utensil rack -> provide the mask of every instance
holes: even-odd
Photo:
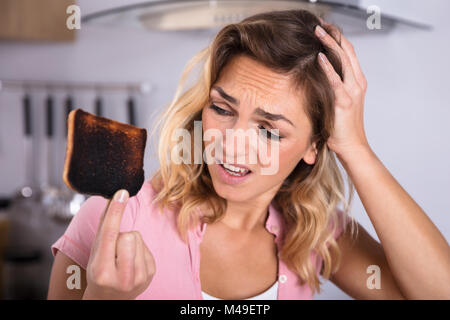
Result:
[[[23,90],[32,89],[40,89],[44,90],[53,89],[57,90],[58,89],[71,91],[72,90],[85,90],[108,91],[126,91],[145,94],[150,92],[152,89],[152,85],[147,82],[92,82],[70,81],[58,81],[36,80],[12,80],[7,79],[3,80],[0,80],[0,91],[7,89],[15,90],[16,89]]]

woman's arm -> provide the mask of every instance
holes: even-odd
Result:
[[[355,299],[405,299],[405,298],[394,278],[382,247],[379,242],[372,238],[362,226],[358,223],[358,232],[356,237],[351,235],[350,228],[348,228],[338,237],[337,242],[341,251],[341,262],[338,271],[331,276],[330,280],[343,291]],[[374,275],[372,269],[367,270],[371,266],[378,266],[380,271],[379,284],[379,288],[372,288],[372,286],[368,286],[368,281],[373,284],[370,277]],[[335,257],[332,258],[336,262]]]
[[[81,300],[87,285],[86,278],[86,271],[74,261],[61,252],[59,250],[56,254],[52,269],[50,278],[48,294],[47,298],[50,300]],[[75,288],[70,290],[67,285],[67,279],[74,273],[67,273],[68,267],[73,265],[78,266],[80,273],[80,289]]]
[[[447,241],[421,208],[408,194],[388,171],[370,148],[362,148],[347,154],[338,156],[345,169],[353,182],[360,198],[380,240],[391,271],[405,297],[409,299],[450,299],[450,249]],[[373,256],[377,255],[374,250]],[[381,277],[386,274],[382,272]],[[364,246],[364,243],[357,246]]]
[[[329,148],[335,152],[352,181],[379,238],[392,274],[405,297],[409,299],[430,299],[435,298],[450,299],[450,249],[447,241],[425,213],[393,177],[369,146],[364,129],[364,100],[367,87],[367,82],[362,72],[353,47],[348,40],[335,29],[336,34],[335,38],[340,39],[340,45],[331,36],[318,26],[315,33],[324,44],[337,52],[341,58],[343,69],[342,79],[336,72],[324,54],[319,54],[319,61],[335,93],[335,118],[334,131],[327,142]],[[339,280],[345,282],[344,287],[353,280],[348,273],[349,278]],[[361,256],[363,249],[358,249],[359,253],[351,253],[353,258]],[[370,249],[372,258],[378,255],[378,249]],[[364,247],[364,243],[359,243],[358,248]],[[357,267],[353,271],[358,272]]]

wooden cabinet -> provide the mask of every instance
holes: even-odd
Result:
[[[75,38],[76,29],[70,30],[67,27],[66,22],[70,14],[66,13],[68,6],[75,4],[75,0],[0,0],[0,40],[32,40],[55,41],[73,41]]]

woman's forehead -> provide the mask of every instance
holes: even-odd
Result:
[[[218,79],[212,88],[211,93],[214,96],[221,97],[225,94],[243,104],[262,108],[269,112],[282,111],[290,113],[298,113],[300,108],[303,104],[303,97],[302,92],[294,87],[294,83],[289,75],[277,73],[265,66],[249,57],[243,56],[237,56],[232,59],[223,69]]]
[[[276,72],[250,57],[243,55],[239,55],[232,58],[225,66],[222,70],[218,81],[228,82],[230,85],[237,84],[241,86],[246,86],[253,87],[262,93],[267,95],[272,94],[272,95],[289,90],[294,85],[290,75]]]

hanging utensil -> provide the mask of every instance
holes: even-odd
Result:
[[[98,95],[95,101],[95,114],[102,117],[103,115],[103,103],[102,99],[100,95]]]
[[[128,123],[134,126],[136,126],[136,117],[135,102],[134,97],[131,95],[130,95],[127,101],[127,107]]]
[[[68,128],[67,125],[67,121],[69,114],[73,109],[73,99],[71,95],[68,95],[67,99],[66,97],[65,106],[66,111],[65,116],[65,136],[67,137]]]
[[[53,157],[53,147],[54,125],[54,103],[53,98],[50,94],[46,100],[46,128],[47,156],[47,160],[48,168],[46,185],[52,185],[52,177],[51,173],[54,168]]]
[[[32,117],[31,98],[30,94],[26,92],[22,100],[23,116],[24,140],[24,144],[25,172],[25,183],[18,193],[17,198],[22,199],[34,197],[37,195],[35,184],[33,165],[32,144]]]
[[[53,138],[54,134],[54,102],[53,97],[49,94],[46,100],[46,127],[46,149],[47,157],[47,176],[42,188],[42,193],[41,202],[47,215],[54,216],[60,209],[58,203],[58,198],[61,197],[61,193],[59,189],[54,186],[52,180],[52,172],[54,169],[53,155],[54,153]]]
[[[22,195],[25,197],[31,197],[33,194],[33,186],[34,182],[33,175],[32,150],[32,132],[31,97],[27,92],[23,98],[24,120],[24,149],[26,165],[25,168],[25,175],[26,183],[22,190]]]

